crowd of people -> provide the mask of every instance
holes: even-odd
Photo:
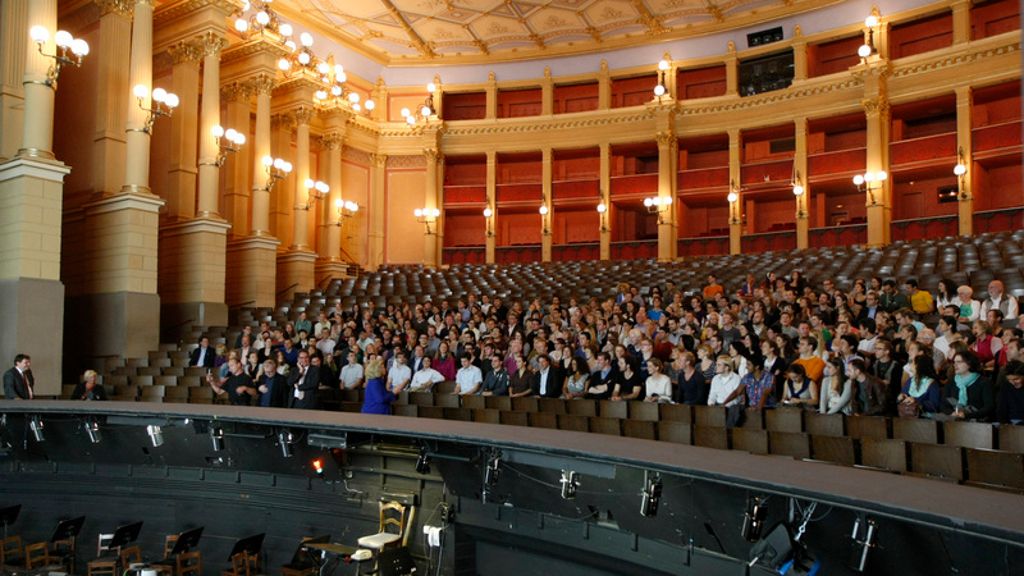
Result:
[[[208,368],[207,384],[233,404],[311,408],[336,399],[340,389],[365,388],[363,412],[387,414],[394,398],[404,391],[429,392],[440,382],[454,382],[454,394],[681,403],[726,406],[731,423],[739,422],[746,412],[792,405],[827,414],[857,414],[1024,423],[1024,359],[1019,356],[1024,317],[999,280],[992,281],[982,299],[975,299],[972,289],[942,279],[931,293],[911,278],[900,285],[893,279],[859,278],[845,291],[829,279],[812,286],[798,270],[785,277],[749,275],[739,286],[722,286],[713,274],[702,287],[619,285],[615,298],[504,302],[501,298],[469,294],[455,302],[412,302],[379,310],[339,307],[322,310],[314,321],[304,312],[284,326],[245,326],[235,342],[213,348],[205,337],[191,355],[189,364]],[[101,399],[93,384],[81,391],[83,398]]]

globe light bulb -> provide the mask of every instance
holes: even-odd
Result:
[[[280,158],[276,158],[273,162],[273,167],[279,170],[283,170],[284,164],[284,160]]]
[[[646,197],[643,201],[644,206],[649,208],[650,207],[654,205],[655,201],[654,199],[650,197]]]
[[[240,133],[236,133],[236,135],[233,141],[237,144],[235,145],[241,146],[245,144],[247,140],[246,136],[244,134]]]
[[[602,202],[597,205],[596,209],[598,213],[603,214],[607,211],[607,205]]]
[[[337,63],[334,67],[334,71],[336,78],[339,77],[343,76],[345,74],[343,65]]]
[[[738,195],[735,191],[730,191],[727,196],[727,200],[729,203],[733,203],[737,201],[738,199]]]
[[[659,97],[664,95],[666,93],[666,89],[663,85],[659,84],[655,86],[654,90],[654,94]]]
[[[863,44],[858,48],[857,52],[858,56],[862,58],[866,58],[870,56],[872,52],[871,46],[867,44]]]
[[[345,208],[350,211],[352,212],[356,212],[359,210],[359,206],[355,203],[351,201],[346,201],[345,204]]]
[[[297,48],[297,46],[294,41],[293,41],[289,39],[284,44],[287,49],[291,52],[295,52]]]
[[[50,36],[49,31],[45,27],[40,25],[30,27],[30,37],[32,41],[38,44],[43,44],[47,42]]]
[[[877,26],[879,22],[877,16],[873,15],[869,15],[864,22],[866,27],[873,28]]]
[[[133,95],[138,99],[143,99],[149,96],[149,90],[144,84],[138,84],[133,87]]]
[[[965,174],[967,170],[966,165],[959,163],[953,168],[953,173],[957,176],[961,176]]]
[[[291,162],[285,161],[284,163],[283,170],[285,173],[289,173],[293,171],[293,166]]]
[[[485,218],[489,218],[493,216],[493,212],[491,208],[485,208],[483,211],[483,215]]]
[[[796,196],[800,196],[804,194],[804,188],[803,186],[799,184],[795,184],[792,189],[793,194]]]
[[[301,44],[305,47],[310,47],[314,44],[314,39],[312,35],[307,32],[303,32],[299,37]]]
[[[74,40],[73,36],[68,32],[63,30],[59,30],[54,37],[55,42],[58,47],[65,48],[69,48]]]
[[[264,166],[269,168],[270,167],[274,165],[274,158],[268,155],[262,157],[261,161]]]
[[[406,123],[410,125],[414,125],[416,122],[415,115],[414,117],[411,113],[405,117],[406,119]]]
[[[430,93],[434,93],[436,90],[436,84],[432,82],[429,82],[426,87],[429,94]]]
[[[223,137],[227,134],[235,132],[234,130],[230,130],[229,133],[226,133],[224,128],[219,125],[214,125],[211,130],[212,133],[215,138],[219,138]],[[229,140],[231,137],[229,134]]]
[[[360,100],[360,96],[358,93],[354,92],[350,92],[348,96],[348,100],[352,103],[354,104],[359,102]]]
[[[240,33],[244,34],[248,31],[249,25],[247,20],[241,18],[237,18],[234,25],[235,29]]]
[[[431,115],[432,111],[430,107],[425,105],[421,108],[421,115],[425,117],[429,117]]]
[[[543,216],[546,216],[549,212],[549,208],[545,205],[541,205],[539,209],[539,213]]]
[[[414,217],[419,218],[423,217],[423,210],[419,208],[415,208],[417,209],[414,209]]]
[[[400,112],[400,115],[404,118],[406,118],[410,116],[410,112],[409,108],[405,107],[403,107]]]
[[[353,111],[358,112],[362,111],[362,106],[358,103],[354,103],[352,106]]]
[[[152,99],[159,103],[165,102],[164,101],[167,96],[167,91],[161,88],[155,88],[152,92]]]
[[[336,73],[335,78],[338,83],[345,83],[347,80],[347,75],[343,72],[339,73]]]
[[[266,12],[262,10],[256,13],[255,18],[256,22],[261,26],[265,26],[269,24],[270,20],[270,15]]]
[[[314,94],[314,99],[317,100],[326,100],[328,95],[326,91],[322,90],[317,90]]]
[[[343,91],[341,87],[342,86],[335,85],[331,87],[331,94],[334,96],[341,96]]]
[[[322,194],[325,194],[329,192],[329,186],[325,183],[321,181],[316,183],[316,190]]]
[[[368,100],[365,102],[365,106],[366,110],[371,111],[375,109],[375,102],[372,100]]]
[[[283,71],[288,71],[291,65],[289,61],[285,58],[278,59],[278,68]]]
[[[286,37],[290,37],[293,33],[293,28],[289,23],[284,23],[279,26],[278,31],[281,36]]]
[[[320,62],[317,67],[318,72],[323,75],[327,75],[330,71],[330,65],[326,62]]]
[[[856,186],[860,186],[864,184],[865,183],[865,179],[863,175],[859,174],[853,177],[853,182]]]
[[[88,55],[90,51],[89,44],[85,40],[81,39],[75,39],[72,43],[71,50],[76,56],[83,57]]]
[[[164,102],[167,107],[171,109],[175,109],[180,103],[180,99],[176,94],[172,93],[167,93],[165,97]]]
[[[316,183],[313,179],[309,178],[307,178],[304,183],[306,188],[310,189],[314,188]]]
[[[344,206],[344,202],[340,199],[336,199],[334,203],[335,208],[340,211]]]
[[[888,176],[887,172],[883,171],[885,170],[881,170],[876,173],[876,179],[881,182],[887,180]]]
[[[660,71],[666,71],[670,68],[670,63],[665,59],[660,60],[658,67]]]
[[[307,52],[300,52],[297,58],[300,64],[304,66],[308,65],[311,61],[311,55]]]

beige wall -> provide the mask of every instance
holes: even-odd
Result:
[[[367,164],[361,164],[353,161],[343,160],[342,179],[343,183],[342,194],[343,200],[351,200],[359,205],[360,209],[354,217],[348,219],[343,226],[341,241],[343,250],[360,264],[365,266],[367,262],[367,207],[369,202],[370,168]]]
[[[385,262],[394,264],[407,263],[422,263],[424,254],[423,225],[417,222],[413,213],[414,209],[423,205],[425,193],[425,169],[412,168],[408,169],[388,167],[386,178],[385,206],[386,212],[385,230],[386,250]]]

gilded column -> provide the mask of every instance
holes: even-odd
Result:
[[[375,153],[370,155],[372,166],[371,186],[369,195],[368,234],[369,247],[368,252],[368,267],[373,272],[384,263],[384,245],[386,175],[387,155]]]
[[[486,153],[486,209],[490,210],[491,214],[490,218],[485,218],[485,262],[492,265],[495,261],[495,256],[497,241],[497,223],[496,182],[496,152],[489,149]]]
[[[129,99],[128,106],[126,137],[125,182],[121,193],[151,193],[149,182],[151,132],[147,125],[148,112],[142,109],[152,109],[152,68],[153,0],[135,0],[130,61],[129,83],[133,90],[135,86],[145,86],[147,94],[143,98],[134,97]]]
[[[34,43],[26,42],[29,27],[27,18],[28,0],[1,0],[0,5],[0,51],[4,56],[0,61],[0,161],[13,157],[21,145],[23,134],[23,111],[24,95],[23,82],[27,51],[34,48]]]
[[[806,80],[808,77],[807,43],[802,35],[802,31],[799,25],[794,27],[793,57],[794,55],[794,81]]]
[[[811,190],[808,182],[807,165],[807,151],[808,123],[806,117],[799,117],[794,120],[795,124],[795,144],[794,167],[795,175],[794,186],[796,233],[796,249],[807,249],[809,245],[809,218],[808,209]]]
[[[544,78],[541,85],[542,93],[542,106],[541,115],[549,115],[553,114],[553,108],[554,96],[553,92],[554,88],[554,83],[551,72],[550,66],[545,66],[544,73]]]
[[[542,191],[541,216],[542,262],[550,262],[552,258],[552,223],[554,219],[552,200],[552,150],[549,146],[542,149]]]
[[[266,169],[262,162],[263,157],[271,156],[271,92],[274,86],[274,79],[266,74],[261,74],[249,82],[256,97],[257,102],[256,111],[255,136],[253,143],[252,220],[251,234],[257,236],[270,236],[269,228],[270,190],[266,187],[267,176]]]
[[[426,162],[425,181],[425,195],[423,208],[427,210],[440,209],[438,183],[438,165],[440,154],[437,148],[428,148],[423,150]],[[442,224],[441,217],[439,216],[426,224],[424,231],[424,266],[436,267],[440,265],[438,240],[439,236],[439,228]]]
[[[199,187],[197,216],[220,219],[218,186],[220,179],[220,167],[217,162],[220,151],[217,141],[213,137],[213,127],[221,125],[220,112],[220,55],[227,42],[221,35],[208,31],[199,38],[199,46],[203,53],[202,100],[201,120],[199,132],[200,138],[199,159]],[[247,126],[232,126],[233,127],[247,133]]]
[[[599,166],[600,190],[600,201],[605,207],[605,211],[599,214],[599,248],[601,260],[609,260],[611,256],[610,252],[611,244],[611,228],[610,223],[612,219],[611,190],[611,148],[609,143],[605,142],[599,145],[600,162]]]
[[[859,71],[864,81],[864,96],[862,103],[866,116],[866,171],[874,173],[884,172],[889,175],[890,108],[887,90],[887,81],[892,70],[888,62],[876,55],[870,57]],[[867,245],[875,247],[889,244],[891,239],[892,178],[887,178],[875,187],[869,186],[866,191],[867,235]]]
[[[197,157],[197,147],[210,139],[204,138],[197,143],[199,128],[199,63],[203,56],[202,47],[197,43],[191,40],[178,42],[168,49],[172,62],[172,86],[168,89],[179,96],[180,102],[169,122],[169,169],[166,181],[155,180],[156,192],[167,201],[163,215],[166,220],[175,221],[192,218],[196,211]]]
[[[957,142],[958,164],[962,162],[966,172],[958,176],[958,230],[960,235],[973,235],[973,215],[974,211],[972,178],[973,174],[972,128],[972,89],[968,85],[955,88],[957,100]]]
[[[678,248],[677,217],[678,206],[676,204],[678,142],[675,134],[671,127],[673,115],[669,114],[670,122],[665,130],[658,133],[656,137],[659,151],[658,192],[658,197],[661,203],[658,207],[658,260],[663,261],[668,261],[676,258]]]
[[[969,0],[953,0],[952,5],[952,18],[953,44],[955,45],[965,43],[971,41],[971,5],[973,3]]]
[[[728,132],[729,140],[729,170],[730,194],[735,194],[735,200],[729,203],[729,240],[730,254],[740,254],[742,250],[742,242],[743,226],[742,222],[743,202],[742,181],[741,176],[742,148],[741,133],[739,128],[729,128]]]

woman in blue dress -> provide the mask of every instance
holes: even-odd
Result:
[[[390,406],[395,396],[386,389],[385,374],[383,359],[379,356],[372,349],[368,348],[367,353],[367,360],[364,371],[366,380],[364,401],[361,412],[371,414],[390,414],[391,410]]]

